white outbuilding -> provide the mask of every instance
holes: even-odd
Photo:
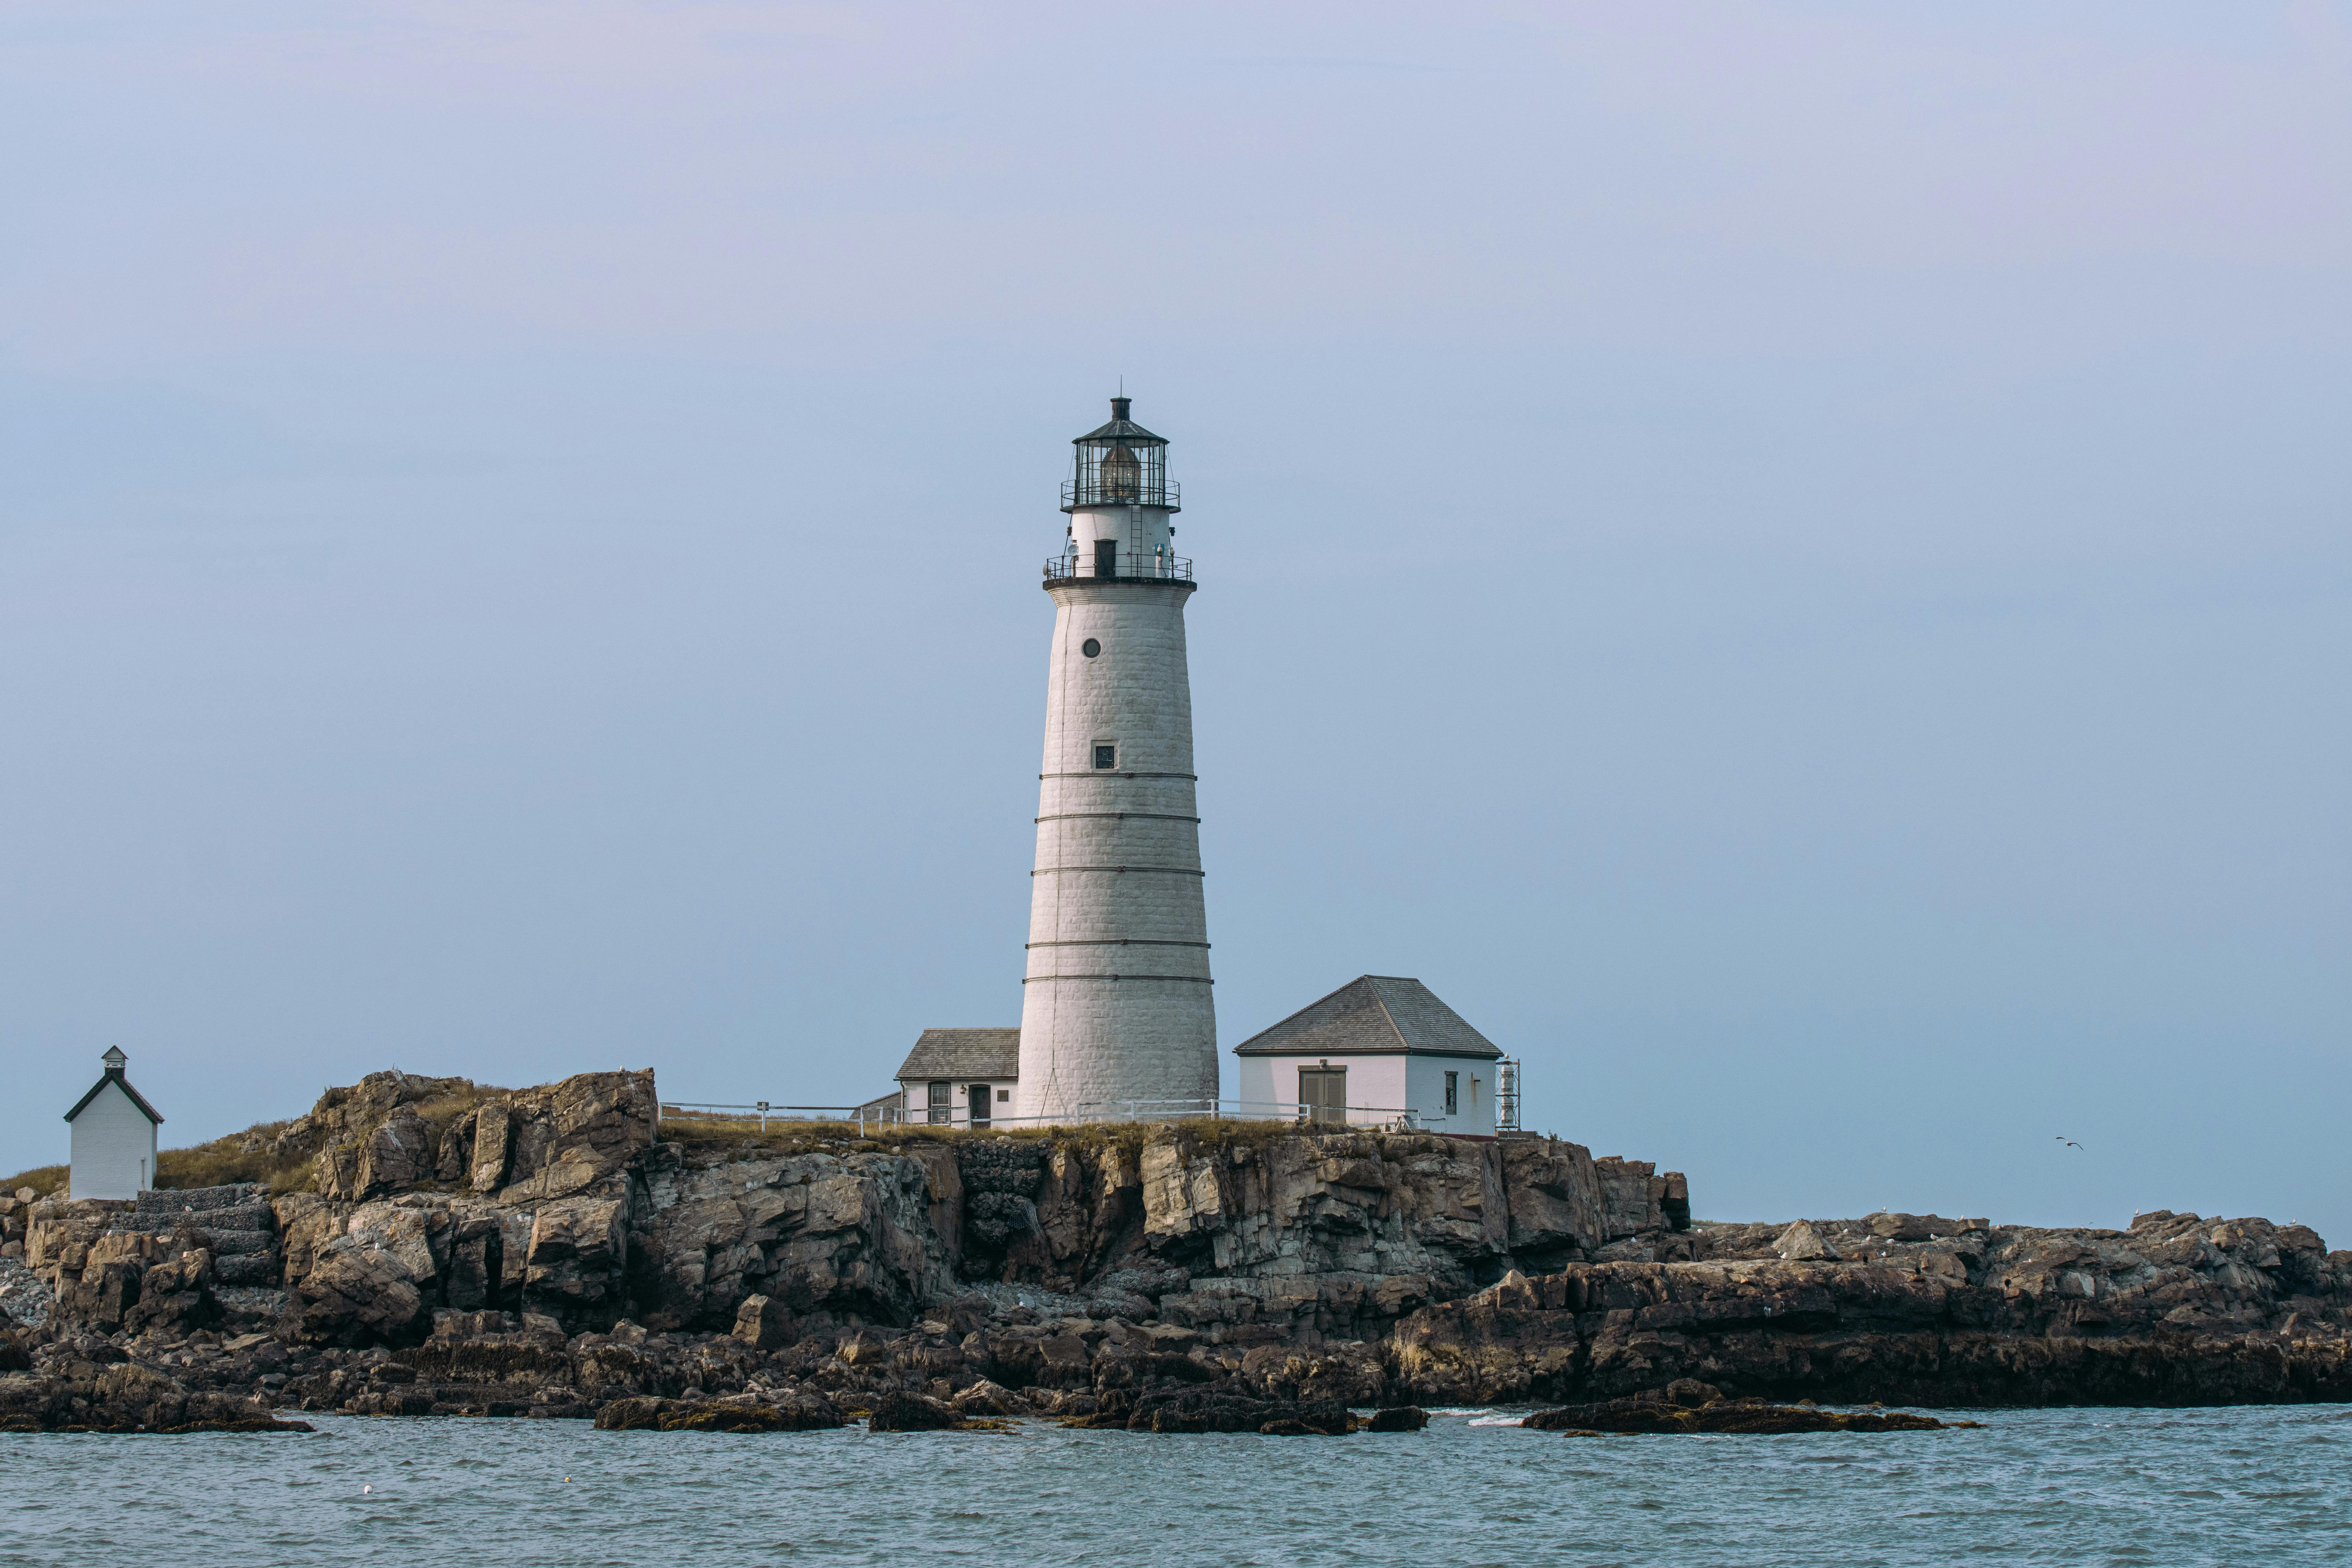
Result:
[[[1019,1077],[1022,1030],[1017,1027],[925,1029],[896,1075],[901,1086],[900,1104],[904,1121],[969,1129],[988,1127],[997,1120],[1013,1116]]]
[[[1359,1125],[1392,1123],[1409,1110],[1423,1129],[1443,1133],[1493,1137],[1497,1131],[1496,1091],[1505,1054],[1414,978],[1363,975],[1234,1047],[1244,1114],[1265,1106],[1292,1107],[1313,1121]]]
[[[125,1078],[126,1055],[111,1047],[103,1054],[104,1075],[65,1116],[70,1129],[69,1196],[75,1199],[134,1199],[155,1184],[158,1127],[163,1120]]]

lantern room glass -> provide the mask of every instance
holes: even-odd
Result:
[[[1063,510],[1127,506],[1154,507],[1172,511],[1180,509],[1178,489],[1166,479],[1165,458],[1167,441],[1133,422],[1129,416],[1130,400],[1123,396],[1112,398],[1113,418],[1109,423],[1075,440],[1075,468],[1072,480],[1064,486]]]

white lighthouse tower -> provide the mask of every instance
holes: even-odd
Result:
[[[1064,485],[1062,509],[1071,519],[1063,554],[1046,562],[1044,585],[1055,603],[1019,1060],[1017,1115],[1067,1120],[1126,1113],[1133,1105],[1171,1111],[1215,1100],[1219,1079],[1198,832],[1184,609],[1193,588],[1190,561],[1173,554],[1171,517],[1179,510],[1179,488],[1165,479],[1165,440],[1131,421],[1129,398],[1113,398],[1111,421],[1076,440],[1075,476]]]

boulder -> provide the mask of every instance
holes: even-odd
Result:
[[[1013,1392],[988,1379],[983,1378],[956,1394],[950,1402],[956,1412],[966,1417],[977,1415],[1005,1416],[1019,1414],[1023,1406]]]
[[[51,1320],[60,1327],[89,1329],[103,1334],[121,1331],[127,1314],[136,1306],[145,1268],[139,1260],[118,1259],[84,1268],[78,1279],[59,1280]]]
[[[780,1350],[794,1342],[793,1319],[782,1303],[762,1294],[748,1298],[738,1310],[732,1331],[735,1337],[762,1352]]]
[[[137,1303],[123,1313],[123,1329],[131,1332],[160,1329],[188,1332],[211,1326],[221,1320],[222,1310],[213,1290],[214,1258],[207,1249],[178,1254],[146,1269],[142,1277]]]
[[[923,1395],[893,1391],[882,1394],[875,1400],[869,1411],[868,1430],[877,1432],[903,1432],[952,1429],[964,1418],[953,1407],[940,1401]]]
[[[1221,1387],[1202,1387],[1139,1397],[1123,1424],[1130,1431],[1167,1434],[1195,1434],[1215,1432],[1251,1432],[1280,1436],[1338,1436],[1356,1430],[1352,1415],[1345,1406],[1328,1403],[1297,1404],[1256,1398],[1244,1392]]]
[[[1910,1412],[1835,1412],[1811,1405],[1778,1405],[1754,1399],[1679,1402],[1652,1394],[1538,1412],[1520,1423],[1527,1429],[1587,1435],[1612,1434],[1723,1434],[1773,1435],[1814,1432],[1880,1433],[1944,1429],[1947,1423]],[[1979,1424],[1962,1421],[1955,1425],[1969,1428]]]
[[[506,1183],[501,1201],[515,1203],[566,1197],[582,1192],[614,1172],[654,1142],[658,1106],[651,1070],[580,1074],[551,1086],[517,1092],[505,1100],[509,1123]],[[484,1152],[491,1117],[480,1117],[477,1132],[476,1181],[478,1185],[488,1157]]]
[[[1657,1176],[1654,1163],[1611,1156],[1593,1161],[1601,1193],[1604,1240],[1614,1240],[1669,1228],[1663,1205],[1668,1191],[1667,1179]]]
[[[475,1113],[469,1176],[474,1192],[485,1194],[497,1192],[506,1184],[512,1153],[512,1108],[504,1098],[484,1103]]]
[[[1571,1259],[1580,1251],[1605,1245],[1605,1201],[1598,1173],[1589,1151],[1580,1145],[1550,1140],[1514,1140],[1500,1146],[1508,1221],[1507,1243],[1513,1257],[1523,1264],[1542,1267]]]
[[[301,1279],[297,1291],[302,1331],[312,1341],[355,1346],[422,1340],[431,1324],[415,1271],[394,1252],[347,1237],[322,1249],[310,1272]]]
[[[580,1197],[541,1205],[533,1219],[526,1260],[525,1289],[531,1298],[567,1311],[596,1307],[617,1300],[627,1258],[626,1204],[614,1198]]]
[[[1809,1221],[1800,1220],[1789,1226],[1775,1242],[1773,1249],[1781,1259],[1794,1261],[1835,1260],[1840,1256]]]

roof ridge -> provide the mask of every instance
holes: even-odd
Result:
[[[1313,1001],[1249,1037],[1253,1040],[1272,1033],[1342,994],[1353,986],[1376,978],[1369,974],[1360,974],[1323,996]]]
[[[1402,977],[1382,977],[1367,975],[1362,977],[1372,982],[1370,988],[1384,1019],[1400,1045],[1409,1051],[1413,1048],[1414,1042],[1407,1037],[1388,1005],[1388,1000],[1378,983],[1381,979]]]

